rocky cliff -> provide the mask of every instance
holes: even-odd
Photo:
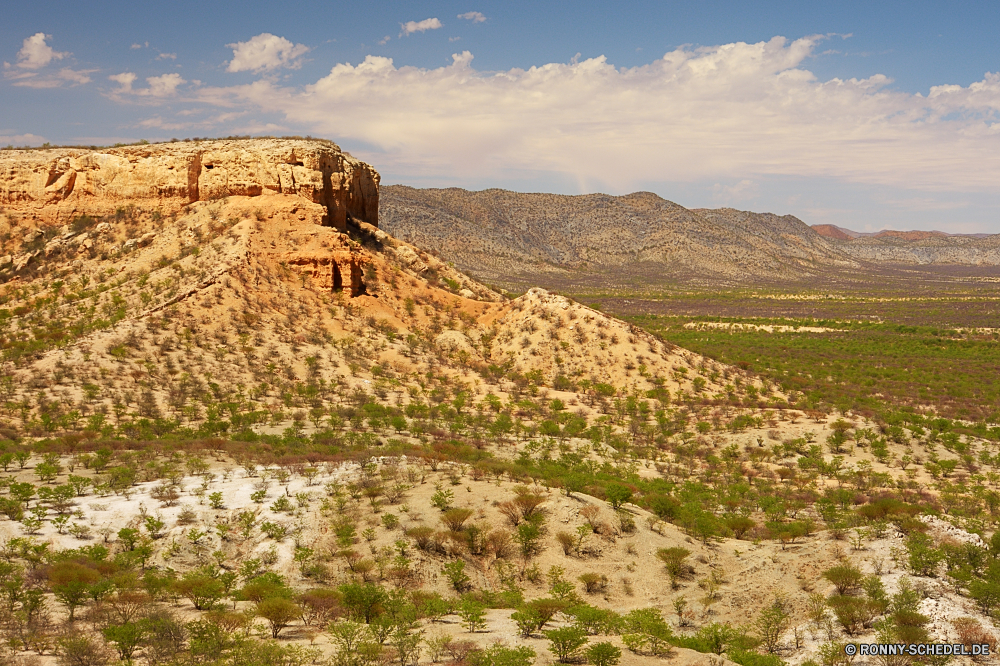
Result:
[[[326,208],[323,224],[345,229],[348,217],[377,226],[379,174],[369,165],[350,156],[333,143],[313,140],[271,139],[187,141],[92,150],[78,149],[0,150],[0,205],[51,224],[82,214],[103,215],[127,205],[169,213],[191,203],[237,196],[296,195]]]

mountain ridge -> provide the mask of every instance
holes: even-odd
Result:
[[[670,281],[730,284],[808,280],[846,271],[864,272],[875,266],[890,264],[917,265],[944,263],[1000,265],[1000,238],[930,237],[914,240],[896,235],[851,239],[827,237],[794,216],[729,209],[689,209],[645,191],[619,196],[601,194],[565,195],[514,192],[506,190],[423,189],[394,185],[381,188],[379,223],[396,236],[435,252],[485,282],[508,286],[534,284],[539,282],[587,284]]]
[[[926,240],[932,238],[970,238],[983,239],[995,234],[980,233],[964,234],[949,233],[936,230],[927,231],[921,230],[901,230],[885,229],[875,232],[859,232],[832,224],[817,224],[809,226],[821,235],[839,240],[850,240],[858,238],[896,238],[904,240]]]

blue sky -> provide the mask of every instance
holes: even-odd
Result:
[[[0,145],[89,144],[236,134],[307,134],[329,138],[380,169],[384,183],[574,193],[649,190],[689,207],[731,207],[797,215],[808,223],[832,223],[857,229],[935,228],[958,232],[1000,232],[1000,71],[1000,3],[843,2],[839,3],[753,2],[463,2],[338,2],[260,3],[196,2],[8,3],[0,27]]]

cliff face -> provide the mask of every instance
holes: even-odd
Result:
[[[348,217],[377,226],[379,174],[369,165],[342,152],[335,144],[320,141],[279,139],[249,139],[155,144],[106,149],[97,152],[80,149],[57,149],[24,151],[0,150],[0,205],[50,222],[64,220],[78,214],[105,214],[125,205],[173,211],[193,202],[219,199],[230,196],[296,195],[327,208],[323,224],[345,230]]]

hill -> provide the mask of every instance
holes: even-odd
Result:
[[[624,196],[525,194],[502,190],[468,191],[455,188],[440,190],[391,186],[383,188],[380,211],[383,227],[395,235],[440,253],[458,266],[488,282],[531,281],[542,275],[549,281],[564,279],[622,282],[632,277],[651,275],[662,277],[737,281],[749,279],[781,279],[814,274],[824,266],[850,266],[854,263],[796,218],[731,211],[692,211],[647,192]]]
[[[1000,264],[997,240],[961,237],[909,240],[889,235],[855,241],[821,234],[795,217],[724,209],[688,209],[647,192],[622,196],[594,195],[571,196],[490,190],[472,192],[461,189],[418,189],[397,185],[381,188],[380,213],[383,229],[434,252],[484,282],[522,289],[535,283],[557,288],[622,288],[670,282],[710,285],[741,285],[774,282],[805,282],[834,275],[877,271],[879,265],[941,263]]]
[[[378,173],[330,143],[298,140],[212,141],[115,148],[106,151],[0,151],[4,168],[0,274],[0,664],[213,664],[217,666],[539,666],[588,660],[596,666],[650,666],[665,657],[682,666],[842,664],[843,641],[994,643],[998,427],[949,419],[921,407],[888,414],[824,413],[804,384],[784,390],[780,373],[765,382],[747,362],[719,363],[572,300],[535,287],[512,299],[483,284],[420,247],[386,232]],[[551,241],[540,255],[615,266],[586,244],[602,242],[615,262],[641,250],[644,221],[653,226],[652,244],[676,240],[677,255],[696,263],[696,249],[756,269],[782,271],[798,262],[768,263],[776,247],[790,254],[820,251],[795,239],[810,232],[797,219],[733,211],[689,211],[647,194],[585,200],[563,223],[589,241],[561,240],[551,230],[524,225],[521,213],[558,222],[546,208],[580,203],[487,194],[481,224],[506,243],[511,237]],[[413,229],[445,235],[441,216],[415,204]],[[820,335],[823,327],[773,326],[768,335]],[[841,360],[827,355],[812,371],[830,383]],[[531,244],[489,266],[526,266]],[[669,224],[712,233],[686,246]]]
[[[966,238],[981,239],[988,238],[993,235],[984,233],[966,234],[953,234],[934,230],[930,231],[914,230],[909,231],[889,230],[881,230],[877,232],[858,232],[831,224],[810,225],[820,235],[838,240],[848,240],[860,238],[892,238],[904,240],[920,241],[937,238]]]

